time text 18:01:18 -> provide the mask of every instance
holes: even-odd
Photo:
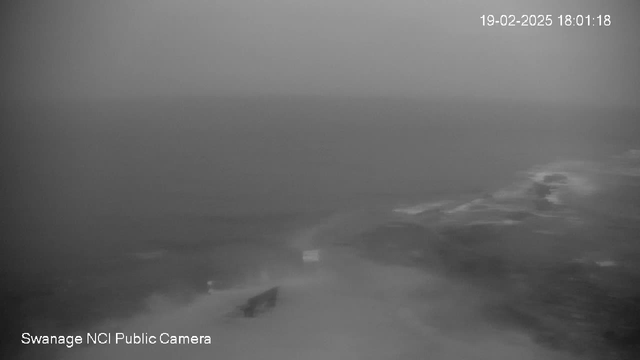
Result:
[[[611,15],[560,15],[556,16],[550,15],[524,15],[518,16],[510,14],[496,15],[481,15],[482,26],[488,26],[515,27],[513,26],[528,27],[532,26],[541,27],[557,25],[564,27],[606,27],[611,26]]]

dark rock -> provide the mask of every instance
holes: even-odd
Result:
[[[544,198],[549,195],[550,195],[554,187],[553,187],[549,185],[537,182],[534,182],[530,190],[537,198]]]
[[[545,183],[554,183],[567,184],[568,182],[568,178],[566,175],[560,174],[552,174],[544,176],[543,181]]]
[[[549,201],[547,199],[541,198],[543,199],[536,199],[533,201],[534,205],[534,208],[539,211],[545,211],[552,210],[553,208],[553,204]]]
[[[276,305],[279,287],[276,286],[269,289],[247,300],[247,302],[239,308],[243,311],[245,317],[254,317],[257,310],[261,310],[267,308],[271,308]]]

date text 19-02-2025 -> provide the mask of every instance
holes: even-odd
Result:
[[[567,15],[563,14],[555,16],[553,15],[519,15],[508,14],[496,15],[490,14],[481,16],[482,26],[487,26],[512,27],[516,26],[523,27],[547,27],[551,26],[572,27],[609,27],[612,23],[610,15]]]

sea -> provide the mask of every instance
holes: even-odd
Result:
[[[420,99],[236,96],[222,97],[154,98],[82,102],[3,104],[6,192],[2,263],[3,339],[11,356],[26,358],[161,358],[165,356],[235,358],[356,359],[360,358],[417,359],[438,347],[437,359],[552,358],[530,349],[583,358],[630,359],[639,354],[640,321],[628,315],[640,308],[637,232],[640,216],[640,114],[639,110],[472,99]],[[108,347],[72,349],[51,345],[23,345],[21,333],[63,335],[128,328],[133,322],[141,332],[159,331],[176,322],[180,332],[197,322],[200,334],[215,334],[226,345],[193,352],[191,348],[112,350]],[[217,313],[265,284],[282,285],[285,300],[272,315],[271,325],[217,325],[210,329],[199,322],[205,312]],[[319,275],[310,278],[301,252],[318,248],[330,255]],[[524,335],[516,341],[497,336],[479,341],[477,324]],[[336,338],[313,323],[347,332]],[[280,337],[267,335],[274,326],[289,328]],[[231,343],[244,344],[252,339],[245,352],[227,347]],[[404,336],[395,326],[413,329],[413,334]],[[387,319],[383,307],[392,306],[395,315]],[[277,310],[298,314],[277,319]],[[424,348],[426,339],[440,339],[430,348]],[[305,318],[322,307],[327,314]],[[314,334],[310,344],[297,333]],[[210,305],[212,293],[220,300]],[[388,352],[399,347],[407,352]]]

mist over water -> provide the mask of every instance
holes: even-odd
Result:
[[[503,1],[325,0],[321,2],[289,1],[112,0],[103,2],[36,0],[6,4],[0,10],[0,206],[4,211],[0,223],[0,344],[11,359],[200,359],[542,359],[631,360],[640,357],[640,247],[636,242],[640,217],[640,148],[638,4],[632,0]],[[25,345],[25,334],[65,336],[93,332],[208,336],[209,345]],[[271,286],[279,286],[276,306],[252,319],[241,317],[239,306]],[[488,17],[545,18],[539,26],[488,25]]]
[[[508,184],[516,171],[563,157],[589,157],[622,152],[629,142],[617,137],[633,138],[632,116],[565,109],[529,112],[530,105],[508,109],[502,105],[430,102],[296,98],[255,99],[213,99],[107,103],[76,107],[19,108],[6,116],[14,126],[7,139],[15,144],[9,158],[15,162],[8,172],[17,220],[36,219],[40,227],[23,226],[23,231],[36,232],[24,241],[30,249],[65,253],[79,246],[87,251],[132,246],[153,237],[194,241],[205,234],[197,219],[234,214],[309,213],[403,201],[446,193],[486,191]],[[601,136],[613,121],[623,122],[609,139]],[[181,221],[192,230],[179,230],[166,221]],[[45,240],[46,233],[55,234],[56,241]],[[120,223],[116,232],[109,222]],[[219,220],[215,226],[230,227]]]
[[[564,107],[525,112],[532,106],[474,102],[304,98],[175,99],[171,101],[111,102],[52,108],[13,108],[16,155],[26,167],[15,167],[10,184],[19,195],[9,198],[14,210],[13,242],[7,244],[5,279],[12,289],[8,300],[23,310],[6,318],[25,331],[55,334],[105,329],[142,332],[181,332],[212,334],[214,345],[183,346],[95,347],[59,351],[61,358],[159,358],[177,356],[236,358],[362,358],[421,358],[428,352],[439,358],[551,358],[548,349],[532,341],[525,331],[497,327],[484,318],[484,305],[496,302],[492,294],[421,270],[374,263],[364,257],[329,249],[323,271],[313,276],[304,273],[299,251],[340,241],[346,243],[390,220],[389,209],[433,200],[472,198],[513,183],[518,171],[559,159],[604,158],[632,146],[635,130],[630,115],[622,110],[614,117],[628,131],[604,132],[600,117],[607,113]],[[283,286],[281,304],[263,319],[221,321],[241,299],[265,286],[261,277],[266,271],[270,282]],[[206,281],[214,278],[221,291],[214,296],[203,296]],[[25,356],[39,356],[40,348],[30,348]],[[559,122],[533,116],[564,117]],[[250,286],[243,290],[228,290],[237,285]]]
[[[134,316],[126,318],[111,318],[98,323],[86,331],[100,331],[106,329],[143,337],[156,336],[156,341],[166,341],[171,334],[211,336],[211,345],[150,345],[141,340],[135,345],[133,338],[108,345],[76,346],[70,349],[56,349],[56,359],[110,359],[116,357],[124,359],[159,359],[181,357],[193,359],[216,357],[227,359],[263,358],[268,359],[294,358],[313,359],[335,358],[420,359],[427,355],[439,359],[571,359],[567,353],[548,350],[535,343],[523,332],[494,326],[483,320],[482,307],[495,299],[472,286],[456,283],[435,274],[429,274],[415,268],[373,262],[348,252],[327,248],[327,242],[345,241],[382,220],[371,213],[353,213],[331,217],[303,231],[292,233],[287,239],[293,247],[319,246],[324,249],[322,267],[311,270],[297,270],[242,289],[221,290],[209,295],[200,295],[186,302],[167,295],[154,295],[145,300],[145,307]],[[272,285],[278,285],[282,288],[276,308],[254,319],[239,318],[232,315],[234,307],[249,296]],[[41,356],[36,348],[24,356]]]

